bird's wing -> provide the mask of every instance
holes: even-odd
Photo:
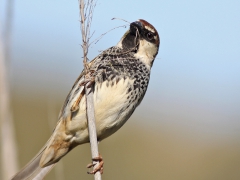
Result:
[[[40,167],[45,167],[57,162],[64,156],[74,147],[77,145],[73,144],[72,138],[74,137],[77,130],[72,130],[74,131],[69,130],[69,125],[73,123],[72,119],[74,116],[74,114],[82,114],[86,112],[82,110],[82,105],[80,109],[80,106],[81,102],[85,102],[85,94],[84,85],[85,81],[84,76],[84,70],[80,75],[79,77],[74,84],[64,103],[59,115],[59,120],[53,132],[52,137],[47,144],[47,145],[41,156],[40,163]],[[81,125],[78,124],[76,127]]]
[[[77,106],[79,103],[81,99],[85,93],[84,90],[84,86],[81,86],[82,83],[83,85],[85,81],[84,79],[85,71],[83,70],[77,79],[72,87],[71,91],[69,93],[66,98],[58,117],[59,120],[64,119],[68,116],[68,114],[73,112],[77,110],[78,107]],[[94,70],[90,68],[93,66],[93,65],[96,59],[98,59],[98,57],[92,60],[92,61],[88,63],[90,70]]]

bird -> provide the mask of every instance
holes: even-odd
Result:
[[[158,52],[160,45],[160,38],[155,27],[145,20],[140,19],[129,24],[129,28],[117,44],[103,51],[88,64],[88,72],[90,72],[93,89],[93,96],[94,110],[96,122],[96,127],[97,139],[99,142],[113,134],[123,126],[133,113],[144,97],[149,83],[151,69]],[[86,111],[86,102],[84,86],[86,82],[84,78],[85,71],[84,69],[72,87],[60,111],[57,124],[51,136],[45,145],[33,159],[21,170],[12,177],[12,180],[22,180],[33,179],[45,170],[48,171],[64,156],[74,148],[79,145],[89,143],[88,125]]]

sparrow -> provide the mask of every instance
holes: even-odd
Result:
[[[160,43],[160,39],[157,30],[149,23],[142,19],[131,23],[129,28],[118,43],[114,46],[104,51],[87,64],[93,80],[93,98],[96,124],[97,140],[100,141],[110,136],[123,126],[133,113],[142,100],[146,92],[150,78],[151,67],[158,52]],[[60,159],[77,146],[89,142],[88,126],[86,112],[86,102],[84,86],[85,82],[84,78],[85,72],[83,70],[70,91],[59,114],[58,121],[56,126],[51,136],[45,145],[35,157],[19,172],[11,180],[21,180],[32,179],[40,174],[45,170],[51,169]]]

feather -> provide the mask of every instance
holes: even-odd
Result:
[[[53,164],[49,166],[42,168],[39,165],[39,164],[42,154],[46,148],[46,144],[33,159],[21,170],[13,177],[12,178],[11,180],[33,180],[43,179],[43,177],[56,165],[54,164]]]

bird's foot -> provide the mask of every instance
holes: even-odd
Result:
[[[87,88],[91,87],[92,83],[93,85],[95,81],[95,71],[94,70],[90,70],[85,76],[84,82],[81,83],[80,86],[84,86],[88,84]]]
[[[89,172],[89,171],[86,173],[90,174],[94,174],[99,171],[100,171],[101,174],[103,174],[103,166],[104,162],[102,157],[100,155],[97,157],[91,159],[94,161],[98,161],[99,162],[97,166],[98,167],[93,167],[98,163],[94,163],[94,162],[87,165],[87,168],[93,168],[93,170]]]

